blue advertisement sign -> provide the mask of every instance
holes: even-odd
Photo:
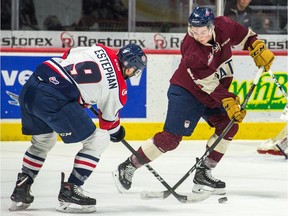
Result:
[[[18,96],[22,87],[36,68],[38,64],[51,58],[51,56],[18,56],[1,56],[1,119],[17,119],[21,118],[20,111],[20,107],[18,103]],[[121,118],[146,118],[146,101],[147,97],[146,92],[146,68],[139,79],[140,80],[130,79],[127,80],[128,94],[128,100],[124,108],[120,112]],[[95,116],[88,110],[89,115],[94,118]]]

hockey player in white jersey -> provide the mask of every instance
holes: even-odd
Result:
[[[257,147],[257,152],[260,154],[265,154],[278,155],[285,156],[286,159],[288,159],[288,124],[286,124],[284,128],[281,130],[279,134],[278,134],[274,137],[266,140]]]
[[[40,64],[23,87],[19,96],[19,101],[21,109],[22,133],[26,135],[32,135],[31,145],[24,154],[22,165],[22,172],[18,174],[16,185],[11,196],[12,204],[10,208],[11,211],[27,209],[34,200],[30,188],[44,163],[48,153],[56,143],[59,134],[64,143],[74,143],[81,142],[84,147],[75,155],[74,166],[66,183],[65,178],[64,172],[61,175],[61,186],[58,198],[60,205],[57,210],[64,212],[94,212],[96,208],[96,199],[85,196],[81,187],[96,167],[100,159],[101,155],[111,141],[118,142],[125,138],[125,129],[120,124],[119,111],[127,102],[127,87],[125,79],[140,75],[146,66],[147,58],[142,49],[137,44],[130,44],[123,47],[117,53],[105,46],[99,44],[88,47],[72,48],[60,58],[53,58]],[[99,112],[99,128],[96,127],[84,108],[91,106],[96,104]],[[78,204],[76,208],[71,207]]]

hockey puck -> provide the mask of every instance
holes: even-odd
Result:
[[[226,197],[222,197],[218,199],[219,204],[220,203],[224,203],[228,201],[228,198]]]

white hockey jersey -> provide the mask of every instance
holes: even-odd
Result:
[[[119,110],[126,104],[127,98],[127,86],[122,74],[120,63],[115,52],[104,45],[99,44],[89,47],[79,47],[70,49],[67,53],[64,54],[62,58],[53,58],[45,63],[61,76],[76,86],[80,93],[79,102],[82,106],[93,105],[97,105],[97,107],[100,111],[99,116],[99,120],[100,128],[109,130],[110,134],[115,133],[120,128]]]

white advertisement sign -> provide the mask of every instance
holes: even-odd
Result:
[[[108,32],[80,32],[58,31],[1,31],[1,47],[16,47],[37,48],[35,47],[44,48],[59,48],[83,46],[90,46],[96,43],[100,43],[113,48],[119,48],[129,43],[135,43],[146,49],[156,49],[179,50],[181,41],[186,33],[148,33]],[[260,39],[264,40],[269,49],[282,50],[288,50],[288,41],[286,35],[259,35]]]

